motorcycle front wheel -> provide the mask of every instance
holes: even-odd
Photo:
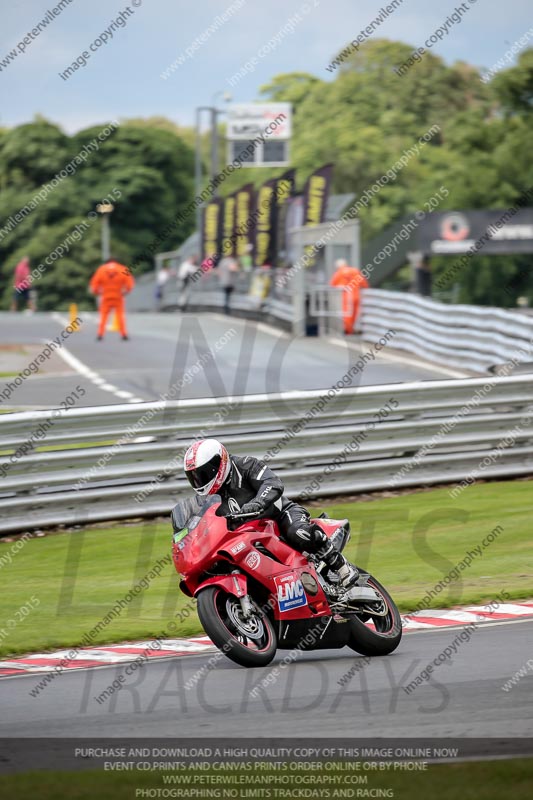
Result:
[[[348,623],[351,627],[348,647],[365,656],[377,656],[391,654],[398,646],[402,637],[402,622],[400,614],[394,602],[384,587],[373,577],[369,576],[366,585],[374,589],[380,598],[381,603],[374,609],[380,613],[372,614],[373,609],[369,604],[361,615],[351,616]]]
[[[269,618],[261,614],[258,609],[250,618],[245,618],[238,598],[217,586],[204,588],[198,595],[197,612],[205,632],[222,653],[239,665],[246,667],[260,667],[268,665],[276,655],[277,643],[275,631]]]

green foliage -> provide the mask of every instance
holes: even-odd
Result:
[[[498,73],[493,80],[493,87],[502,107],[508,115],[515,114],[531,115],[533,108],[533,48],[521,52],[516,66]]]
[[[2,306],[7,308],[12,290],[12,274],[17,263],[25,254],[30,257],[32,270],[44,265],[43,275],[34,285],[39,297],[39,309],[65,308],[71,302],[88,303],[87,283],[100,261],[100,219],[90,220],[87,215],[106,197],[116,206],[111,219],[112,253],[128,264],[138,261],[136,273],[151,267],[151,260],[135,258],[189,204],[192,194],[193,151],[171,127],[126,122],[106,137],[103,126],[95,126],[68,137],[56,126],[44,120],[38,120],[0,133],[0,218],[4,226],[10,218],[26,207],[21,219],[13,228],[0,234],[0,266],[3,278]],[[191,218],[161,246],[169,249],[176,246],[191,232],[194,222]],[[70,164],[69,173],[39,200],[36,195]],[[49,264],[44,260],[63,245],[64,253]],[[86,161],[75,164],[76,155],[88,151]],[[85,225],[81,238],[71,232]],[[86,149],[93,140],[98,145]]]
[[[69,139],[59,128],[45,120],[19,126],[6,132],[1,141],[1,149],[0,172],[3,188],[10,186],[23,189],[30,189],[43,183],[60,170],[69,156]]]
[[[497,72],[489,83],[482,81],[478,69],[462,61],[448,66],[440,57],[429,51],[401,77],[394,69],[407,61],[414,48],[411,44],[372,38],[348,56],[334,72],[325,72],[327,80],[302,72],[275,75],[260,91],[261,101],[291,101],[294,112],[291,152],[300,190],[309,173],[326,162],[335,163],[333,191],[362,194],[435,124],[440,130],[361,213],[363,239],[367,241],[403,215],[419,210],[444,185],[450,193],[437,210],[480,208],[505,209],[514,203],[525,189],[533,186],[533,162],[530,157],[533,102],[533,49],[522,51],[515,67]],[[113,249],[122,259],[136,264],[136,274],[150,267],[150,261],[139,256],[192,199],[194,132],[161,117],[124,121],[72,175],[66,179],[11,231],[0,235],[0,266],[4,279],[3,307],[9,302],[11,275],[19,257],[28,253],[35,268],[113,189],[121,193],[111,220]],[[32,123],[9,130],[0,129],[0,220],[6,220],[24,206],[91,140],[97,138],[103,128],[94,126],[71,137],[39,116]],[[477,257],[462,271],[454,294],[466,302],[513,306],[517,296],[532,294],[527,257]],[[39,308],[53,308],[71,301],[84,301],[87,280],[99,261],[99,222],[39,280]],[[257,186],[285,170],[278,168],[250,168],[235,170],[219,188],[224,196],[250,181]],[[176,248],[194,228],[194,215],[158,246],[160,250]],[[210,142],[207,134],[201,136],[203,162],[208,163]],[[434,259],[435,277],[451,263],[447,258]],[[225,164],[225,147],[220,144],[220,165]]]
[[[482,82],[478,69],[461,61],[447,66],[440,57],[428,52],[401,77],[395,71],[415,49],[411,45],[374,38],[349,55],[335,72],[333,81],[320,80],[300,72],[277,76],[261,90],[266,99],[293,102],[296,106],[292,152],[294,166],[298,167],[300,180],[322,163],[335,162],[333,191],[363,193],[434,124],[441,130],[397,176],[395,180],[380,190],[360,216],[364,241],[370,239],[400,217],[421,208],[443,184],[450,193],[437,209],[506,208],[513,204],[525,189],[533,186],[533,164],[530,155],[533,96],[533,49],[522,53],[516,67],[498,73],[489,84]],[[460,301],[509,306],[514,304],[517,296],[531,294],[533,288],[525,257],[479,257],[458,277]],[[436,277],[450,265],[450,259],[437,258],[432,262]]]
[[[294,117],[298,114],[300,104],[305,100],[307,94],[323,81],[307,73],[296,72],[276,76],[270,83],[260,88],[259,93],[265,97],[269,101],[288,102],[292,103]]]

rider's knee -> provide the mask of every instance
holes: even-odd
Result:
[[[299,549],[314,552],[318,550],[327,543],[327,538],[323,531],[315,524],[301,521],[291,525],[287,531],[286,536],[290,543]]]

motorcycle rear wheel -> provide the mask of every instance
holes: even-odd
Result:
[[[352,616],[348,623],[350,627],[349,647],[359,653],[366,656],[374,656],[387,655],[393,652],[399,645],[402,637],[402,622],[400,614],[393,600],[385,588],[373,577],[369,576],[367,585],[375,590],[381,597],[387,607],[387,616],[370,616],[367,611],[359,616]],[[368,622],[372,622],[374,627],[369,627]]]
[[[197,612],[205,632],[224,655],[239,665],[246,667],[260,667],[268,665],[275,656],[277,648],[277,639],[272,623],[268,617],[257,612],[251,620],[245,620],[242,616],[238,598],[217,586],[204,588],[198,595]]]

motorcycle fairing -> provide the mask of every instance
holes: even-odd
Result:
[[[218,586],[226,591],[227,593],[232,594],[238,598],[244,597],[248,593],[247,576],[241,573],[234,573],[234,574],[223,576],[215,576],[204,581],[201,584],[195,591],[195,596],[199,591],[207,586]]]
[[[267,590],[275,619],[286,621],[318,617],[331,614],[329,604],[313,565],[308,562],[307,558],[280,539],[276,523],[270,519],[253,520],[233,531],[221,526],[221,517],[216,513],[220,498],[213,496],[200,503],[197,498],[180,502],[173,511],[172,518],[174,530],[173,555],[175,566],[182,579],[180,585],[183,592],[189,596],[195,596],[202,587],[217,585],[239,598],[247,593],[249,579],[260,582]],[[335,536],[337,548],[343,545],[348,532],[344,530],[344,521],[324,520],[320,519],[319,523],[328,536]],[[208,575],[213,562],[227,562],[229,571],[232,564],[240,571],[238,575]],[[303,574],[309,577],[302,582]]]

